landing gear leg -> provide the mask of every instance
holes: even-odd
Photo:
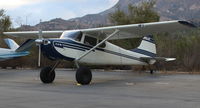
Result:
[[[151,68],[153,68],[150,64],[149,66],[150,73],[152,76],[155,72],[156,71]]]
[[[60,61],[59,61],[52,67],[45,67],[41,70],[40,74],[40,78],[42,82],[46,84],[53,83],[54,80],[56,75],[55,72],[55,68],[59,65]]]

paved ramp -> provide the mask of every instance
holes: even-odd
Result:
[[[132,72],[93,72],[93,81],[91,85],[87,86],[77,86],[74,75],[75,75],[75,71],[69,70],[58,69],[56,79],[54,83],[45,85],[40,82],[38,70],[0,70],[0,108],[62,108],[200,108],[200,75],[163,75],[159,74],[155,75],[143,74],[135,74]]]

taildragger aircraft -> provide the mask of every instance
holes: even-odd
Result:
[[[156,52],[156,45],[154,40],[152,34],[156,33],[167,32],[172,33],[170,32],[190,30],[192,28],[197,28],[194,25],[186,21],[182,21],[176,20],[178,21],[170,21],[147,23],[116,26],[105,27],[86,29],[75,30],[57,31],[43,31],[13,32],[6,32],[3,34],[11,36],[19,37],[21,36],[28,37],[32,36],[39,37],[35,42],[41,46],[41,50],[43,54],[50,59],[58,62],[52,67],[45,67],[41,70],[40,74],[40,78],[43,83],[52,83],[55,78],[55,68],[57,67],[61,60],[65,60],[74,62],[77,68],[76,75],[76,80],[79,84],[86,85],[90,84],[92,78],[92,74],[90,69],[85,66],[85,64],[96,65],[140,65],[144,66],[153,65],[157,61],[161,60],[168,61],[172,61],[176,59],[174,58],[157,57]],[[134,38],[140,37],[144,36],[140,45],[136,48],[132,50],[126,50],[107,41],[111,40],[116,40]],[[42,36],[60,36],[60,38],[42,38]],[[150,71],[153,72],[153,70]]]

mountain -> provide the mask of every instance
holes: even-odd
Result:
[[[114,12],[117,8],[119,8],[127,12],[127,6],[130,4],[136,5],[142,1],[146,1],[144,0],[119,0],[119,1],[116,5],[109,9],[100,13],[96,14],[90,14],[82,17],[66,20],[59,18],[53,19],[49,21],[43,22],[40,23],[34,26],[26,26],[26,25],[19,28],[19,30],[38,30],[38,28],[42,28],[42,30],[58,30],[77,29],[90,28],[102,26],[112,25],[110,21],[109,20],[109,14]],[[161,17],[160,21],[169,20],[190,20],[198,22],[200,22],[200,1],[198,0],[157,0],[156,7],[155,5],[155,10],[158,12]]]
[[[198,0],[157,0],[156,4],[155,9],[159,14],[161,17],[161,21],[166,20],[191,20],[200,19],[200,1]],[[101,13],[105,15],[106,14],[114,12],[117,7],[125,11],[129,11],[127,9],[127,7],[129,4],[133,4],[136,5],[142,1],[149,1],[147,0],[119,0],[119,2],[112,8]]]

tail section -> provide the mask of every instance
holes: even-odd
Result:
[[[13,40],[8,38],[6,39],[4,39],[9,48],[14,51],[19,52],[23,52],[27,51],[31,48],[35,41],[34,39],[29,39],[26,41],[20,46]]]
[[[153,35],[149,35],[147,36],[146,36],[143,38],[141,43],[138,48],[131,50],[134,52],[141,54],[145,56],[151,57],[155,57],[157,52],[156,51],[156,46],[155,42],[153,38]]]
[[[3,40],[5,41],[5,42],[11,50],[15,50],[20,47],[19,46],[14,40],[8,38]]]
[[[155,40],[153,39],[153,35],[150,35],[146,36],[143,38],[141,43],[139,47],[135,49],[131,50],[136,53],[141,54],[140,57],[141,55],[140,59],[149,64],[153,64],[157,61],[164,61],[169,62],[167,61],[172,61],[176,60],[176,58],[172,58],[158,57],[157,56]]]

